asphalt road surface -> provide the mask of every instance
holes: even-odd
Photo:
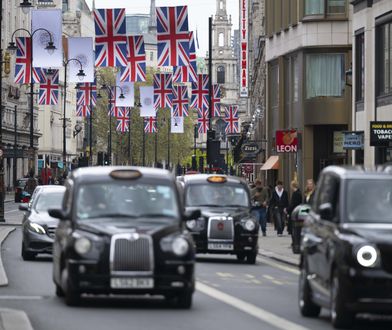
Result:
[[[8,275],[9,285],[0,289],[0,307],[25,310],[35,330],[106,330],[111,329],[116,330],[145,329],[152,330],[171,329],[203,330],[216,329],[234,330],[243,329],[285,329],[289,330],[324,329],[331,329],[328,310],[323,310],[320,318],[310,319],[300,317],[297,306],[297,293],[298,271],[294,268],[266,258],[258,258],[257,265],[249,265],[237,262],[233,256],[200,255],[196,266],[197,282],[197,290],[194,296],[194,303],[191,310],[180,310],[160,299],[154,298],[128,298],[85,297],[81,307],[67,307],[61,299],[55,296],[55,289],[51,277],[52,265],[50,256],[42,256],[31,262],[24,262],[20,256],[21,232],[18,227],[2,245],[3,262]],[[392,319],[378,318],[364,316],[357,319],[353,329],[392,329]],[[18,207],[13,203],[7,203],[7,212]],[[13,216],[21,215],[17,210]]]

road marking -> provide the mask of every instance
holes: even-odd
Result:
[[[44,299],[44,296],[26,296],[8,295],[1,295],[0,298],[0,300],[40,300]]]
[[[233,274],[229,273],[217,272],[216,274],[221,277],[227,278],[228,277],[232,278],[234,277]]]
[[[263,275],[263,277],[269,280],[273,283],[279,285],[283,285],[283,283],[277,280],[273,277],[269,275]]]
[[[293,274],[298,275],[300,274],[300,271],[297,269],[293,267],[289,266],[287,266],[278,262],[273,261],[267,258],[258,256],[257,259],[259,261],[270,266],[280,269]]]
[[[256,279],[252,279],[251,282],[255,284],[259,284],[258,285],[262,284],[262,282]]]
[[[222,302],[250,315],[279,329],[286,330],[288,329],[293,330],[311,330],[307,328],[287,320],[254,305],[215,289],[199,282],[196,282],[196,289],[200,292]]]
[[[16,212],[19,210],[17,209],[13,210],[6,211],[3,213],[9,213]]]
[[[256,278],[255,277],[254,275],[249,274],[245,274],[246,277],[252,279]]]

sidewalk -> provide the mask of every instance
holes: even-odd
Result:
[[[263,256],[278,260],[285,263],[298,267],[300,259],[299,254],[293,254],[291,247],[291,236],[287,234],[286,228],[282,237],[278,237],[276,232],[272,224],[268,223],[267,226],[267,236],[263,237],[260,231],[259,242],[259,254]]]
[[[5,195],[4,202],[6,203],[14,201],[14,196],[15,198],[14,192],[6,192]]]

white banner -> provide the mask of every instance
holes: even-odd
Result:
[[[184,117],[171,117],[171,133],[184,133]]]
[[[121,91],[120,88],[116,87],[116,98],[115,103],[116,107],[134,107],[134,83],[132,82],[121,82],[121,73],[120,71],[117,75],[116,80],[116,85],[120,87],[121,87]],[[119,98],[121,94],[121,92],[122,92],[125,98],[121,99]]]
[[[68,74],[67,78],[69,82],[80,83],[94,82],[94,65],[93,40],[91,37],[69,37],[68,40],[68,60],[70,60],[68,64]],[[85,74],[86,76],[82,80],[78,78],[77,74],[79,73],[80,68],[80,63]],[[80,62],[77,61],[69,59],[76,59],[80,61]]]
[[[140,116],[143,117],[155,117],[156,115],[156,111],[154,105],[154,87],[152,86],[141,86],[140,89],[140,103],[141,101]]]
[[[61,9],[40,9],[38,10],[32,10],[32,33],[34,33],[33,42],[33,67],[50,68],[58,68],[63,66],[62,28],[62,13]],[[37,30],[42,28],[48,30],[51,34],[53,43],[56,48],[52,54],[51,54],[45,49],[50,39],[49,33],[44,30]]]

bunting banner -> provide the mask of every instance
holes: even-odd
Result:
[[[125,13],[125,9],[94,9],[95,35],[95,52],[96,50],[95,66],[100,67],[127,67],[127,43],[126,32]]]
[[[173,82],[178,83],[184,83],[188,82],[195,83],[197,80],[197,63],[196,58],[195,41],[194,36],[192,30],[189,34],[189,53],[188,62],[187,66],[179,66],[174,68]]]
[[[115,95],[116,97],[115,102],[115,106],[118,107],[134,107],[135,100],[134,89],[134,83],[132,82],[121,82],[121,74],[120,71],[117,75],[116,80],[116,85],[118,86],[115,91],[116,91]],[[123,94],[124,98],[120,98],[121,93]]]
[[[91,110],[89,106],[85,105],[77,105],[76,112],[76,116],[79,117],[90,117],[91,113]]]
[[[154,103],[155,109],[164,108],[172,108],[172,97],[173,99],[172,90],[172,74],[154,74]]]
[[[171,117],[171,133],[184,133],[184,117]]]
[[[155,117],[156,115],[156,111],[155,109],[153,99],[154,101],[154,87],[152,86],[141,86],[140,89],[140,103],[141,101],[140,116],[143,117]]]
[[[30,84],[32,79],[31,78],[31,38],[27,37],[16,37],[15,39],[17,47],[16,57],[15,62],[15,73],[14,82],[20,84]],[[41,73],[39,68],[33,68],[33,83],[39,83],[41,78]]]
[[[120,132],[124,133],[129,131],[130,117],[130,109],[128,108],[120,108],[117,115],[117,123],[116,130]]]
[[[90,37],[69,37],[68,40],[68,56],[69,62],[67,66],[68,70],[67,80],[74,83],[87,82],[94,82],[94,62],[93,39]],[[81,68],[84,72],[85,76],[81,80],[77,75]]]
[[[95,106],[97,101],[97,88],[95,82],[93,83],[82,83],[78,84],[77,97],[77,105],[86,105],[91,106],[89,105]]]
[[[189,115],[188,110],[188,90],[187,86],[186,86],[176,85],[178,86],[173,86],[173,95],[172,106],[173,104],[172,113],[172,117],[182,117],[187,116]]]
[[[144,120],[144,132],[147,133],[157,133],[157,121],[156,117],[145,117]]]
[[[32,10],[31,19],[32,21],[31,26],[31,30],[34,31],[33,44],[33,67],[50,68],[59,68],[63,66],[63,57],[62,34],[62,9],[39,9],[37,10]],[[56,48],[51,54],[45,49],[51,39]]]
[[[47,70],[44,68],[41,76],[42,78],[39,91],[39,96],[38,105],[58,105],[59,89],[59,70],[53,70],[53,75],[49,77],[47,75]]]
[[[198,110],[198,117],[197,121],[198,131],[200,134],[206,134],[209,128],[209,118],[208,109],[203,109],[205,110]]]
[[[137,36],[127,36],[127,66],[121,69],[121,82],[129,82],[146,81],[146,58],[144,42],[144,37],[141,35]]]
[[[224,107],[225,113],[225,117],[224,119],[226,123],[226,127],[225,130],[226,134],[233,134],[240,133],[239,124],[238,110],[238,106],[234,105],[232,106],[228,106]]]
[[[157,26],[158,66],[185,66],[188,64],[189,50],[189,38],[188,17],[187,6],[179,6],[175,7],[156,7]]]
[[[208,100],[209,90],[208,86],[209,82],[209,75],[203,74],[199,74],[197,78],[197,82],[196,83],[192,83],[192,92],[191,107],[196,109],[199,110],[203,110],[208,109]]]
[[[211,100],[211,107],[213,110],[213,117],[220,117],[221,115],[221,92],[220,85],[218,84],[213,84],[213,88]]]

